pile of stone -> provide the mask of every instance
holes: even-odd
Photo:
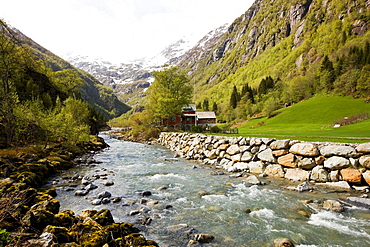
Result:
[[[198,160],[206,164],[222,168],[230,172],[239,172],[244,171],[257,174],[263,174],[268,176],[284,178],[295,181],[313,181],[319,183],[324,183],[343,188],[350,188],[350,185],[370,185],[370,143],[356,144],[328,143],[311,143],[292,140],[278,140],[267,138],[233,137],[216,136],[188,133],[162,132],[157,142],[175,152],[180,156],[192,160]]]

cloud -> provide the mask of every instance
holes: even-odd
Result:
[[[84,55],[100,56],[111,60],[124,61],[158,53],[167,45],[183,36],[192,34],[200,38],[212,29],[235,19],[248,9],[253,0],[230,0],[226,3],[220,0],[62,0],[32,0],[14,0],[3,2],[0,11],[0,15],[11,25],[17,28],[46,48],[61,56],[71,51]]]

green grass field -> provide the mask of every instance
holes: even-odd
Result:
[[[363,99],[354,99],[345,97],[333,96],[327,96],[325,97],[317,97],[307,100],[286,108],[278,109],[280,113],[273,117],[269,118],[263,117],[251,119],[243,124],[239,129],[239,135],[254,136],[273,137],[279,139],[295,139],[309,141],[359,142],[370,142],[370,119],[337,128],[333,127],[335,121],[347,117],[366,112],[370,113],[370,103],[365,103]]]

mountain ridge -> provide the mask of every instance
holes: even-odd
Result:
[[[187,57],[192,56],[191,52],[200,51],[206,54],[211,48],[213,43],[220,38],[223,33],[227,28],[228,24],[225,24],[208,32],[201,40],[196,41],[183,37],[167,46],[157,55],[153,57],[135,60],[130,63],[115,64],[100,58],[90,58],[86,56],[70,55],[65,58],[75,66],[90,73],[96,77],[101,83],[114,89],[116,94],[125,102],[129,102],[132,106],[137,104],[141,104],[141,98],[145,97],[145,91],[153,81],[151,74],[152,70],[160,70],[164,64],[167,64],[175,66]]]

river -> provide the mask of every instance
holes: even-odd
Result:
[[[100,163],[93,166],[80,166],[67,171],[50,180],[50,184],[54,183],[58,194],[56,198],[61,204],[61,210],[70,209],[77,214],[86,209],[110,209],[116,222],[129,222],[141,229],[146,237],[155,241],[161,246],[186,246],[188,242],[186,231],[192,229],[197,232],[213,235],[216,239],[202,246],[221,246],[225,247],[250,246],[271,246],[274,239],[284,237],[291,239],[298,246],[370,246],[370,215],[368,211],[357,208],[348,208],[341,213],[318,209],[302,202],[306,200],[320,201],[324,198],[328,199],[345,198],[349,193],[335,193],[318,189],[313,192],[300,193],[286,189],[287,180],[261,178],[267,185],[250,185],[239,179],[231,178],[227,175],[214,175],[214,170],[194,162],[181,159],[175,160],[172,152],[160,146],[120,141],[103,134],[105,141],[110,145],[109,149],[94,155],[94,159]],[[64,178],[71,177],[77,174],[91,177],[97,173],[108,179],[98,179],[93,182],[98,188],[89,192],[86,197],[74,196],[74,190],[79,189],[62,182]],[[113,197],[121,197],[123,201],[95,206],[90,203],[102,191],[109,191]],[[142,191],[150,191],[153,195],[142,197]],[[104,186],[105,181],[114,181],[114,186]],[[128,215],[138,209],[142,215]],[[175,230],[181,228],[181,224],[187,224],[188,228],[181,230]],[[144,204],[143,198],[148,201],[149,205]],[[150,224],[142,225],[143,220]]]

